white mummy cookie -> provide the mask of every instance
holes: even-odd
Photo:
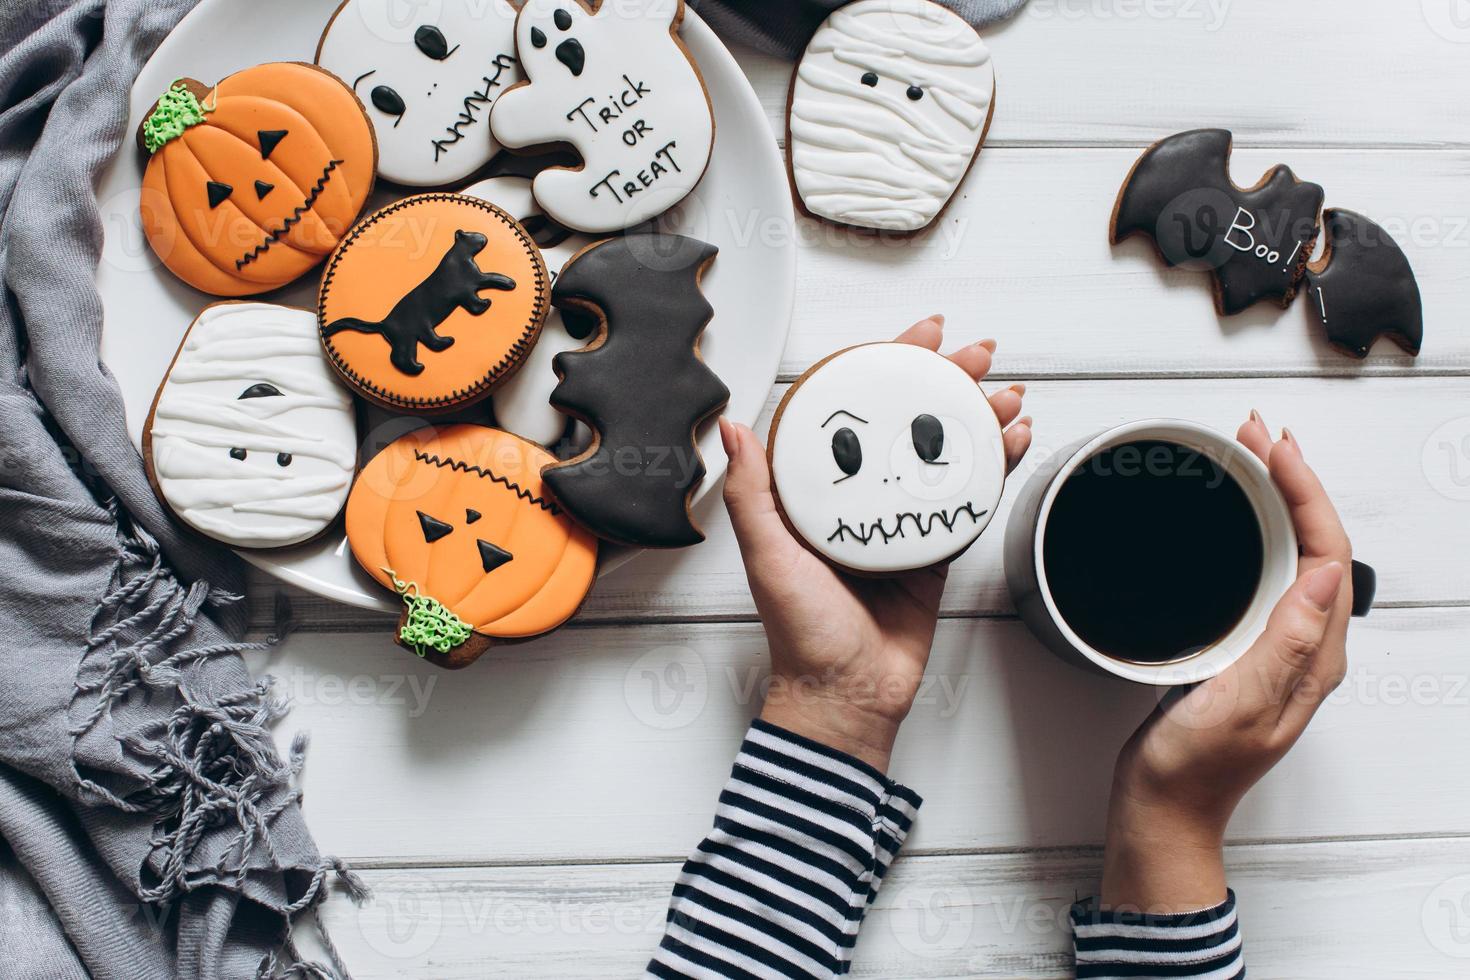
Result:
[[[989,50],[974,29],[957,14],[929,0],[858,0],[836,10],[815,33],[798,67],[793,84],[789,110],[789,149],[795,189],[808,213],[839,224],[899,232],[913,232],[930,225],[951,199],[981,147],[993,107],[995,83]]]
[[[1005,461],[1001,427],[982,391],[964,370],[939,354],[910,344],[884,343],[848,348],[819,363],[792,386],[778,408],[769,438],[774,490],[787,523],[812,551],[836,564],[861,573],[887,574],[925,567],[957,556],[976,540],[992,518],[1004,487]]]
[[[156,396],[145,433],[144,454],[151,481],[168,507],[186,524],[208,536],[240,548],[273,548],[304,542],[324,531],[342,509],[354,476],[356,452],[355,413],[350,395],[337,381],[322,354],[315,312],[266,304],[230,302],[208,306],[190,328]]]
[[[550,405],[550,394],[560,381],[551,363],[558,352],[583,348],[598,325],[592,317],[569,328],[560,309],[553,307],[547,316],[540,337],[515,374],[501,383],[491,395],[496,426],[552,449],[561,445],[571,419]],[[485,180],[464,189],[461,193],[494,203],[524,224],[543,213],[533,199],[530,177],[502,176]],[[553,284],[564,263],[592,241],[574,233],[555,245],[541,249]],[[591,432],[578,422],[566,448],[580,450],[590,444]],[[541,238],[537,230],[528,226],[533,238]]]
[[[315,61],[351,86],[365,107],[374,127],[379,151],[378,174],[385,179],[410,186],[439,186],[460,181],[487,163],[501,148],[490,133],[489,118],[494,102],[521,78],[514,45],[515,8],[504,0],[436,0],[432,3],[406,4],[399,0],[344,0],[322,34]]]
[[[505,94],[496,105],[491,124],[496,138],[506,146],[519,148],[555,143],[570,143],[584,159],[581,169],[552,168],[534,178],[535,198],[550,218],[567,227],[594,234],[618,232],[654,218],[680,202],[699,182],[709,161],[715,136],[712,110],[698,70],[674,33],[683,17],[683,0],[605,0],[594,14],[576,0],[529,0],[517,18],[517,49],[528,82]]]

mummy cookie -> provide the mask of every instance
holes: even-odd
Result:
[[[547,215],[565,227],[596,234],[616,232],[654,218],[680,202],[700,181],[711,156],[715,124],[700,72],[675,34],[683,15],[683,0],[626,0],[602,3],[594,14],[576,0],[529,0],[517,19],[517,48],[528,82],[504,94],[496,105],[491,122],[495,137],[506,146],[520,148],[556,143],[570,143],[585,161],[580,169],[550,168],[535,176],[534,194]]]
[[[142,226],[152,248],[170,271],[194,288],[219,296],[250,296],[286,285],[322,262],[358,217],[373,184],[377,160],[372,128],[355,96],[332,75],[311,65],[272,62],[229,75],[212,89],[188,78],[175,83],[153,108],[139,131],[139,142],[150,155],[144,175],[140,207]]]
[[[964,370],[937,353],[909,344],[881,343],[848,348],[818,363],[789,389],[776,411],[768,441],[774,489],[785,522],[810,550],[838,566],[864,574],[886,575],[930,566],[957,557],[979,537],[993,516],[1002,492],[1006,470],[1001,428],[982,391]]]
[[[1211,272],[1217,310],[1222,315],[1237,314],[1260,300],[1271,300],[1284,308],[1290,305],[1316,242],[1324,193],[1319,185],[1302,182],[1286,166],[1276,165],[1251,189],[1238,188],[1229,177],[1232,135],[1225,130],[1197,130],[1170,136],[1147,149],[1125,181],[1115,206],[1110,233],[1114,245],[1136,234],[1151,238],[1166,265]]]
[[[475,425],[421,429],[395,440],[365,466],[347,503],[347,538],[354,557],[370,576],[402,597],[405,604],[397,634],[398,642],[442,667],[464,667],[497,640],[523,640],[551,631],[573,616],[596,578],[597,539],[571,521],[547,495],[538,472],[555,459],[541,447],[501,430]]]
[[[312,312],[260,303],[229,302],[206,307],[190,327],[157,394],[145,427],[143,453],[150,479],[164,503],[185,524],[214,539],[240,548],[275,548],[301,543],[323,533],[343,508],[355,469],[357,443],[354,404],[321,357],[315,318]]]
[[[548,488],[570,515],[602,538],[633,546],[671,548],[696,544],[705,537],[689,517],[690,498],[706,472],[693,437],[696,426],[728,403],[729,391],[700,358],[697,344],[714,311],[700,290],[700,279],[717,254],[713,246],[680,235],[635,234],[603,241],[584,250],[564,268],[553,291],[553,303],[593,311],[600,321],[600,331],[589,348],[557,354],[553,366],[562,379],[551,395],[552,404],[589,424],[595,433],[594,445],[576,458],[549,465],[542,474]]]
[[[790,96],[788,134],[791,171],[797,195],[808,213],[838,224],[898,232],[914,232],[931,224],[951,199],[982,146],[994,108],[995,80],[989,50],[967,21],[931,0],[859,0],[839,8],[816,30],[797,69]]]
[[[587,344],[596,321],[574,310],[568,320],[562,310],[553,308],[548,314],[542,333],[520,368],[497,388],[492,396],[496,425],[547,447],[557,447],[566,435],[570,419],[550,404],[550,394],[559,382],[552,363],[560,351],[577,349]],[[533,200],[530,179],[516,176],[500,176],[483,181],[465,189],[463,194],[492,202],[522,222],[534,236],[535,219],[543,215]],[[573,233],[556,245],[541,249],[553,284],[563,265],[591,241]],[[590,442],[590,434],[580,424],[573,436],[573,448],[584,449]]]
[[[499,382],[515,371],[538,338],[549,304],[549,282],[539,249],[519,223],[503,211],[482,200],[451,194],[429,194],[406,198],[371,215],[354,228],[328,262],[317,302],[322,341],[331,363],[354,389],[384,407],[423,412],[445,411],[481,400]]]
[[[378,174],[385,179],[410,186],[441,186],[460,181],[489,162],[501,147],[490,134],[489,119],[497,98],[521,79],[514,44],[515,8],[505,0],[438,0],[431,4],[405,4],[398,0],[344,0],[326,27],[317,49],[316,62],[351,86],[365,106],[375,130],[379,151]]]
[[[1385,229],[1358,213],[1340,209],[1328,209],[1323,215],[1328,237],[1322,258],[1307,267],[1306,286],[1309,314],[1324,326],[1330,344],[1353,357],[1365,358],[1379,337],[1387,337],[1408,353],[1417,357],[1423,342],[1423,312],[1419,287],[1408,258]]]

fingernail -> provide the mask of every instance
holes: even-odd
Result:
[[[997,348],[997,342],[993,339],[986,339],[979,342],[977,345],[985,348],[993,354]]]
[[[1034,422],[1032,416],[1024,416],[1018,420],[1018,424],[1034,429]]]
[[[1327,611],[1331,609],[1339,593],[1344,575],[1344,565],[1339,562],[1331,562],[1316,571],[1308,581],[1305,590],[1306,597],[1320,610]]]
[[[1024,396],[1027,390],[1025,383],[1016,383],[1011,385],[1010,386],[1010,390],[1014,391],[1019,396]]]
[[[1303,455],[1300,443],[1289,429],[1283,427],[1282,434],[1282,439],[1294,448],[1299,456]]]
[[[734,457],[738,444],[738,434],[733,424],[725,416],[719,416],[718,423],[723,447],[728,457]]]
[[[1250,420],[1255,423],[1264,425],[1264,420],[1260,413],[1253,408],[1250,412]]]
[[[944,314],[934,314],[928,318],[941,327],[945,326],[946,320]]]

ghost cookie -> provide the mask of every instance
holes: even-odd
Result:
[[[1307,267],[1306,280],[1308,315],[1322,323],[1330,345],[1356,358],[1366,358],[1379,337],[1387,337],[1410,355],[1418,356],[1423,340],[1423,311],[1419,287],[1408,258],[1386,230],[1361,214],[1341,209],[1328,209],[1323,215],[1328,237],[1322,257]]]
[[[482,200],[451,194],[428,194],[403,199],[365,218],[346,238],[328,263],[317,299],[322,341],[330,362],[355,390],[384,407],[416,412],[440,412],[475,403],[516,370],[537,339],[549,307],[549,282],[540,250],[521,225],[503,211]]]
[[[930,566],[957,557],[978,538],[992,518],[1002,493],[1006,469],[1001,428],[981,389],[964,370],[935,352],[906,343],[877,343],[846,349],[820,362],[794,383],[777,408],[768,441],[774,491],[785,522],[810,550],[837,566],[866,575],[886,575]]]
[[[249,296],[286,285],[322,262],[356,220],[373,185],[377,159],[372,127],[352,91],[328,72],[302,63],[272,63],[244,69],[211,88],[187,78],[174,83],[153,108],[139,130],[139,144],[149,153],[140,200],[141,223],[151,247],[170,271],[194,288],[219,296]]]
[[[729,390],[700,358],[697,344],[714,311],[700,290],[700,279],[717,254],[714,246],[678,235],[636,234],[602,241],[581,252],[564,268],[552,293],[556,306],[586,309],[601,321],[598,334],[587,348],[557,354],[553,365],[561,380],[550,397],[553,405],[588,424],[595,432],[593,446],[573,459],[549,465],[542,473],[547,487],[570,515],[599,536],[629,546],[672,548],[696,544],[705,537],[689,517],[690,498],[706,472],[693,437],[697,425],[728,403]]]
[[[442,186],[460,181],[489,162],[500,148],[488,129],[492,108],[500,95],[520,80],[514,37],[515,8],[505,0],[439,0],[431,4],[403,4],[398,0],[344,0],[326,27],[317,48],[316,63],[349,84],[365,106],[376,133],[379,152],[378,173],[384,179],[411,186]]]
[[[624,0],[602,3],[594,13],[577,0],[529,0],[520,12],[516,26],[517,49],[527,81],[501,96],[490,121],[496,138],[507,147],[522,148],[555,143],[572,144],[584,161],[579,169],[553,168],[536,175],[533,192],[546,214],[563,226],[594,234],[618,232],[654,218],[680,202],[700,182],[713,150],[714,120],[702,77],[676,33],[683,14],[683,0]]]
[[[933,222],[947,205],[981,149],[994,111],[995,81],[989,50],[967,21],[932,0],[857,0],[834,11],[812,37],[793,79],[789,105],[788,140],[790,166],[797,197],[808,214],[839,224],[902,233],[919,231]]]
[[[1216,307],[1220,315],[1233,315],[1262,300],[1271,300],[1283,308],[1290,305],[1316,242],[1324,193],[1320,186],[1300,181],[1288,167],[1277,165],[1252,188],[1238,188],[1229,177],[1232,135],[1227,130],[1197,130],[1171,136],[1151,146],[1137,162],[1118,193],[1109,238],[1115,245],[1136,234],[1151,238],[1166,265],[1209,271],[1213,276]]]
[[[149,478],[162,501],[183,523],[209,537],[239,548],[277,548],[301,543],[322,534],[341,511],[354,475],[357,443],[354,405],[321,357],[315,316],[309,311],[258,303],[227,302],[206,307],[188,330],[153,403],[144,431],[143,454]]]
[[[405,604],[397,633],[398,642],[442,667],[465,667],[496,641],[527,639],[554,630],[574,614],[591,588],[596,573],[597,541],[568,517],[547,494],[538,472],[555,459],[541,447],[501,430],[475,425],[421,429],[395,440],[365,466],[347,503],[347,538],[354,557],[370,576],[402,597]]]

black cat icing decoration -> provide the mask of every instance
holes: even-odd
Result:
[[[1239,188],[1230,178],[1232,134],[1224,129],[1202,129],[1169,136],[1150,147],[1135,164],[1119,192],[1112,218],[1110,240],[1115,245],[1136,234],[1150,237],[1167,266],[1210,271],[1213,280],[1216,309],[1223,316],[1234,315],[1265,299],[1287,308],[1294,297],[1317,239],[1324,192],[1319,185],[1302,181],[1284,164],[1271,168],[1253,188]]]
[[[1421,294],[1408,257],[1386,230],[1363,215],[1345,209],[1328,209],[1323,218],[1328,237],[1321,258],[1308,265],[1305,282],[1309,315],[1324,326],[1329,344],[1354,358],[1365,359],[1380,336],[1389,338],[1407,353],[1418,356],[1423,342],[1423,311]]]

